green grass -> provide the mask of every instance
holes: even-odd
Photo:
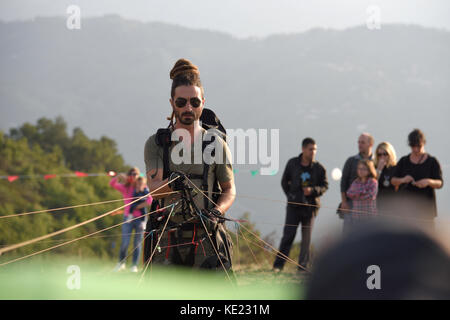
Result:
[[[32,259],[13,263],[0,267],[0,299],[40,299],[44,300],[67,299],[150,299],[173,300],[185,299],[202,300],[218,299],[223,300],[235,300],[246,299],[257,300],[298,299],[302,297],[302,290],[305,277],[290,271],[275,275],[269,268],[241,267],[235,273],[235,282],[231,283],[223,272],[213,272],[161,266],[149,268],[140,282],[141,272],[135,273],[124,271],[117,273],[112,272],[115,263],[96,260],[88,260],[77,258],[37,257]],[[77,265],[80,269],[80,289],[70,290],[67,285],[73,275],[66,270],[71,265]]]

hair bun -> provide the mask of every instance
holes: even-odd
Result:
[[[177,61],[174,66],[170,72],[170,79],[172,80],[178,76],[182,74],[189,73],[199,75],[199,72],[198,67],[191,63],[189,60],[182,58]]]

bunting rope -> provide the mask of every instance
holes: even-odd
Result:
[[[42,178],[46,180],[57,178],[62,178],[85,177],[91,177],[108,176],[112,177],[120,174],[113,171],[110,171],[106,173],[87,173],[79,171],[75,171],[71,173],[54,174],[54,173],[43,174],[23,175],[19,174],[15,175],[14,174],[6,175],[0,175],[0,180],[2,179],[7,180],[11,183],[19,179],[23,179]],[[260,169],[253,169],[255,170],[247,169],[233,169],[233,173],[235,174],[239,172],[244,173],[250,173],[252,177],[256,176],[256,175],[260,174]],[[275,175],[277,172],[277,170],[273,170],[269,175]]]
[[[117,174],[113,171],[111,171],[107,173],[86,173],[78,171],[74,171],[73,173],[57,174],[47,174],[25,175],[2,175],[1,174],[0,179],[6,179],[11,183],[19,179],[26,178],[43,178],[47,180],[59,177],[63,178],[82,177],[87,177],[108,176],[113,176]]]

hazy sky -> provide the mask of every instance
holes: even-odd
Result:
[[[151,21],[161,21],[193,28],[209,29],[226,32],[238,37],[265,36],[276,33],[287,33],[300,32],[316,27],[337,28],[339,29],[357,25],[365,25],[369,15],[366,11],[370,5],[378,6],[380,10],[381,28],[383,23],[411,23],[430,27],[450,29],[450,1],[445,0],[308,0],[190,0],[41,0],[0,0],[0,20],[6,21],[17,20],[28,20],[36,16],[67,16],[66,10],[69,5],[78,5],[81,10],[81,17],[100,16],[106,14],[117,14],[121,16],[146,22]]]

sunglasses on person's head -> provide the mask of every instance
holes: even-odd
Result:
[[[180,97],[175,100],[175,103],[176,107],[181,108],[185,107],[187,104],[188,99],[182,98]],[[191,105],[193,108],[197,108],[200,107],[202,101],[198,98],[196,97],[192,97],[194,98],[190,98],[189,101]]]

